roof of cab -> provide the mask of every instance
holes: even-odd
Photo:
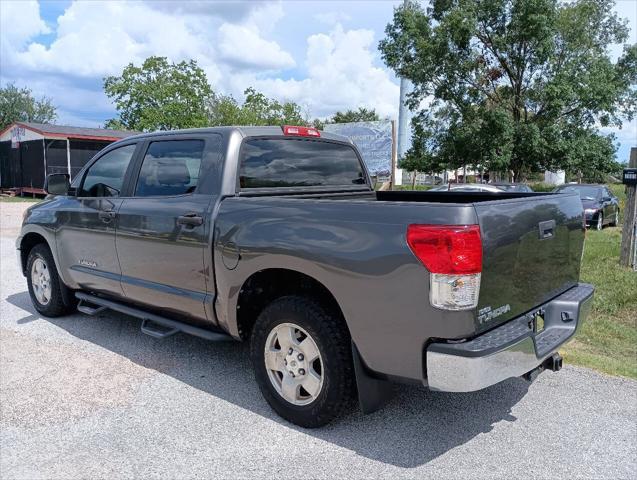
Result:
[[[308,138],[315,139],[318,137],[310,137],[291,135],[284,135],[283,130],[281,126],[223,126],[219,127],[210,127],[150,132],[132,136],[127,138],[126,140],[147,138],[145,137],[168,136],[177,134],[198,133],[226,133],[230,131],[238,131],[245,137],[274,136],[278,136],[290,138]],[[352,143],[348,137],[324,131],[320,131],[320,138],[323,139]]]

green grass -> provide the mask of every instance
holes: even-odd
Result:
[[[432,189],[436,185],[417,185],[413,186],[410,182],[409,184],[399,185],[395,186],[394,190],[398,190],[419,191],[426,191]]]
[[[594,284],[596,289],[593,307],[589,318],[573,341],[566,346],[563,352],[566,360],[571,363],[596,369],[606,373],[637,379],[637,272],[619,266],[618,262],[621,239],[621,228],[611,227],[600,232],[587,230],[584,255],[581,272],[581,281]]]
[[[609,184],[608,186],[611,191],[614,195],[618,197],[620,206],[620,212],[624,212],[623,211],[625,207],[626,195],[626,191],[625,193],[626,187],[622,184]]]
[[[536,183],[531,183],[529,184],[533,191],[538,192],[552,192],[556,187],[556,185],[544,183],[545,182],[534,182]]]
[[[14,197],[2,195],[1,197],[0,195],[0,202],[14,203],[17,202],[38,202],[42,200],[41,198],[23,197],[16,196]]]

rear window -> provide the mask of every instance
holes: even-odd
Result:
[[[357,155],[351,146],[321,141],[300,139],[249,139],[244,144],[242,151],[242,159],[240,171],[240,188],[294,187],[313,186],[349,186],[365,184],[365,175]]]

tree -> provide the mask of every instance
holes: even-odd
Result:
[[[53,123],[57,117],[56,108],[46,96],[39,99],[33,98],[32,91],[28,88],[19,88],[11,83],[0,89],[0,131],[15,122]]]
[[[267,97],[263,93],[256,91],[252,86],[244,91],[245,101],[241,106],[232,96],[220,95],[213,95],[208,102],[208,120],[210,125],[255,125],[259,126],[288,124],[295,125],[305,125],[309,122],[304,118],[300,105],[290,101],[281,102]]]
[[[379,46],[383,59],[400,76],[411,80],[415,87],[409,99],[410,108],[418,112],[415,118],[426,141],[414,143],[411,154],[466,165],[480,165],[488,170],[513,171],[517,180],[532,172],[547,169],[581,170],[592,161],[602,172],[613,168],[615,148],[611,138],[599,134],[598,126],[620,126],[624,119],[632,120],[637,106],[637,45],[625,45],[623,54],[613,63],[608,51],[609,44],[626,42],[628,35],[627,23],[613,14],[613,0],[433,0],[430,8],[424,9],[413,2],[395,10],[393,22],[386,27],[386,37]],[[420,109],[423,100],[428,100],[426,109]]]
[[[359,106],[358,110],[349,109],[343,112],[337,111],[332,117],[325,119],[315,118],[308,124],[320,130],[322,130],[326,124],[359,122],[374,121],[378,121],[381,119],[374,108],[368,109]]]
[[[206,102],[213,93],[204,72],[194,60],[171,63],[164,57],[153,56],[146,59],[140,67],[130,64],[125,68],[120,76],[109,76],[104,79],[104,89],[107,96],[114,100],[118,113],[118,118],[110,120],[106,123],[106,127],[116,127],[141,131],[166,130],[208,126]]]
[[[326,122],[328,123],[347,123],[356,122],[377,121],[381,119],[374,109],[367,109],[360,106],[358,110],[353,110],[349,109],[343,112],[337,111],[331,119]]]

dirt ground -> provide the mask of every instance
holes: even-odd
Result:
[[[21,226],[23,212],[30,206],[35,203],[29,202],[10,202],[0,201],[0,235],[10,237],[17,237]]]

